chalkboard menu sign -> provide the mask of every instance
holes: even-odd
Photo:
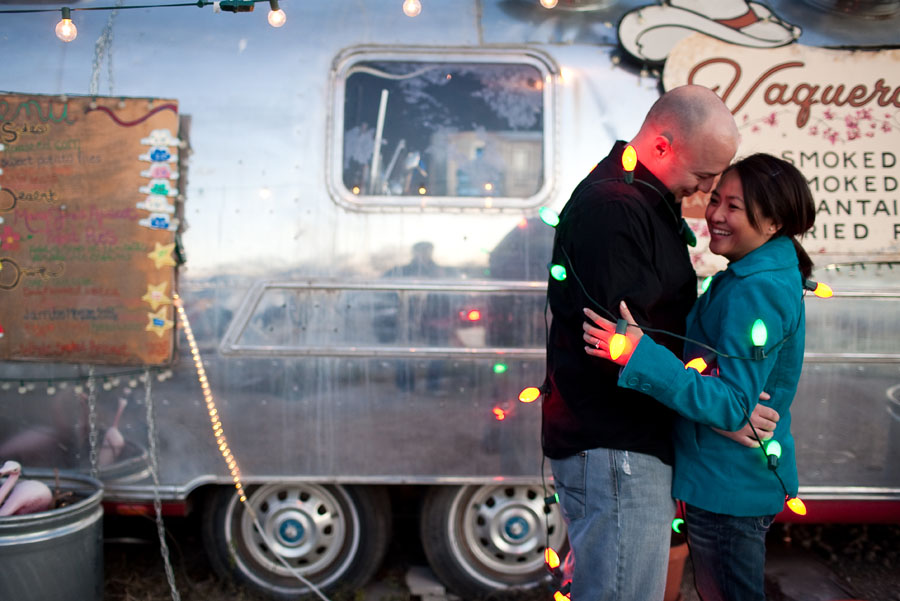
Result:
[[[174,100],[0,94],[0,359],[109,364],[158,365],[171,361],[173,352],[175,315],[172,298],[175,283],[178,181],[179,175],[178,107]]]

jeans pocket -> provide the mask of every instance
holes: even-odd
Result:
[[[566,517],[570,520],[575,520],[583,518],[585,514],[585,498],[586,468],[587,458],[586,453],[578,453],[572,456],[559,460],[552,460],[551,464],[556,488],[559,493],[561,507]]]
[[[764,533],[768,531],[775,518],[775,515],[770,515],[768,516],[761,516],[756,519],[754,524],[757,531]]]

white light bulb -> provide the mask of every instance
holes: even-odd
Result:
[[[559,0],[540,0],[540,4],[545,8],[550,9],[554,8],[557,4]]]
[[[77,36],[77,29],[71,19],[70,9],[65,7],[62,10],[62,18],[55,28],[56,35],[62,42],[72,42]]]
[[[283,10],[279,9],[270,10],[268,14],[268,23],[273,27],[277,28],[281,27],[285,24],[286,20],[286,15]]]
[[[421,12],[422,8],[420,0],[404,0],[402,8],[405,15],[412,17],[418,16]]]

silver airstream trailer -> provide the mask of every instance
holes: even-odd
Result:
[[[540,221],[539,207],[562,208],[570,192],[617,139],[629,139],[661,90],[669,51],[696,30],[739,49],[764,53],[800,46],[879,56],[900,43],[900,1],[773,0],[768,7],[739,0],[741,22],[714,13],[727,3],[693,0],[652,4],[644,0],[421,0],[418,16],[406,16],[403,0],[280,1],[287,23],[275,29],[265,21],[270,2],[223,2],[167,8],[133,8],[120,1],[101,11],[93,1],[68,2],[77,37],[67,44],[53,36],[61,4],[0,2],[0,10],[53,10],[0,14],[0,88],[11,94],[113,105],[120,99],[177,100],[178,175],[172,226],[179,266],[159,339],[171,336],[174,359],[150,366],[12,356],[0,364],[0,459],[16,459],[26,465],[100,471],[107,512],[151,512],[155,498],[164,512],[201,512],[211,562],[250,586],[283,598],[308,590],[291,569],[327,590],[363,584],[377,569],[390,541],[392,494],[401,487],[420,499],[421,541],[432,568],[448,588],[468,598],[500,588],[535,585],[545,577],[544,547],[565,548],[565,531],[540,452],[540,403],[520,403],[519,391],[544,380],[546,268],[554,230]],[[867,221],[869,246],[847,247],[834,227],[815,238],[819,279],[833,285],[835,299],[808,298],[807,362],[793,413],[802,489],[812,520],[900,519],[900,332],[896,165],[877,147],[879,191],[868,194],[861,176],[855,198],[870,198],[868,219],[888,223],[887,235]],[[1,258],[29,243],[24,212],[91,205],[90,189],[64,202],[49,195],[53,185],[38,178],[12,208],[3,205]],[[898,141],[900,80],[895,69],[870,82],[881,140]],[[5,139],[0,192],[22,171],[23,141]],[[115,424],[125,443],[112,459],[98,466],[104,433]],[[783,149],[812,171],[832,159],[822,150]],[[33,292],[23,302],[31,324],[55,314],[35,312],[53,293]],[[31,271],[16,284],[38,292],[60,284]],[[0,107],[5,133],[19,121],[7,99]],[[854,70],[835,62],[851,89]],[[821,173],[816,197],[832,193]],[[51,330],[21,330],[37,342]],[[738,91],[727,102],[738,110]]]

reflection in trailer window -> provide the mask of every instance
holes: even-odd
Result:
[[[345,76],[343,116],[342,184],[351,201],[375,205],[472,206],[474,197],[488,206],[504,206],[504,199],[528,199],[538,194],[544,184],[544,97],[545,75],[534,65],[502,63],[446,63],[374,60],[352,64]]]

